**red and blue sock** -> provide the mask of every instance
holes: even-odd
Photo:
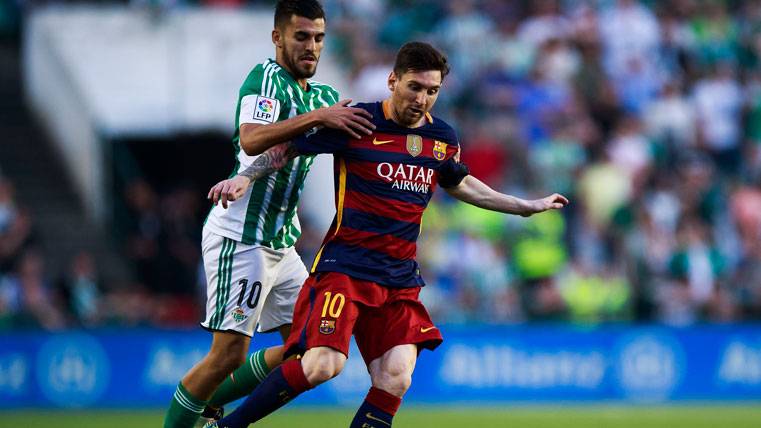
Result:
[[[218,421],[218,428],[244,428],[272,413],[300,394],[313,387],[308,381],[304,374],[300,360],[292,360],[284,363],[272,371],[264,380],[246,399],[234,412]]]
[[[395,396],[387,392],[371,386],[365,400],[360,407],[351,423],[350,428],[384,428],[391,427],[393,418],[401,403],[401,398]]]

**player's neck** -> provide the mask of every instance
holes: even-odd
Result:
[[[382,104],[383,111],[386,118],[391,120],[398,125],[402,127],[411,128],[418,128],[424,126],[427,120],[426,115],[425,115],[418,121],[411,124],[406,124],[399,120],[399,116],[394,108],[390,98],[383,101]]]
[[[298,79],[295,78],[295,74],[291,68],[277,55],[275,61],[282,69],[286,71],[295,82],[305,91],[307,91],[308,83],[306,78]]]

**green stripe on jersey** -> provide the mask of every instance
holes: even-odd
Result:
[[[217,281],[217,291],[215,312],[209,322],[210,329],[219,329],[222,324],[226,307],[227,300],[229,296],[232,270],[233,255],[237,245],[236,241],[227,238],[223,238],[223,242],[219,257]]]

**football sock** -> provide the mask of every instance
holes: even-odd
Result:
[[[392,426],[392,420],[401,403],[401,398],[395,396],[387,392],[371,386],[365,400],[360,407],[351,423],[350,428],[386,428]]]
[[[249,394],[264,380],[271,369],[267,365],[265,359],[265,349],[261,349],[250,355],[247,361],[226,378],[209,400],[209,405],[213,407],[220,407]]]
[[[192,428],[202,413],[207,403],[192,396],[184,387],[181,382],[179,383],[165,417],[164,424],[164,428]]]
[[[218,428],[244,428],[270,414],[303,392],[313,387],[304,375],[301,360],[290,360],[275,368],[235,411],[218,422]]]

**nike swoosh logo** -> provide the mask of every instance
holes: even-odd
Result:
[[[375,417],[369,412],[367,412],[365,416],[369,419],[372,420],[380,422],[388,426],[392,426],[389,423],[381,419]]]
[[[431,330],[436,328],[435,326],[433,327],[422,328],[421,326],[420,331],[421,333],[425,333]]]
[[[373,144],[375,145],[379,145],[386,144],[394,142],[394,140],[386,140],[380,141],[375,138],[374,137]]]

